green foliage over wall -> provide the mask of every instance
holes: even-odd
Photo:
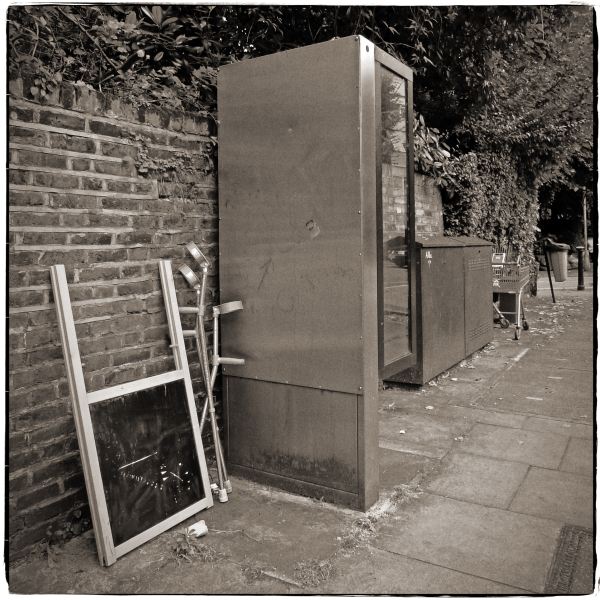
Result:
[[[446,233],[453,235],[463,235],[478,236],[493,242],[499,247],[511,245],[514,251],[526,258],[531,258],[536,235],[538,212],[539,207],[536,196],[522,184],[517,174],[519,165],[510,153],[494,151],[481,151],[477,153],[470,152],[463,155],[452,164],[452,169],[455,183],[452,189],[453,193],[444,201],[444,218]]]
[[[530,253],[539,202],[543,210],[551,208],[549,198],[577,191],[577,211],[582,189],[592,196],[594,189],[592,71],[592,8],[583,6],[401,6],[83,5],[12,6],[9,11],[8,52],[10,76],[23,76],[30,82],[29,93],[41,101],[63,79],[125,97],[133,105],[191,110],[216,118],[216,71],[221,64],[360,33],[413,68],[415,72],[415,166],[418,171],[432,176],[447,193],[446,220],[449,233],[475,233],[498,243],[506,239],[526,253]]]

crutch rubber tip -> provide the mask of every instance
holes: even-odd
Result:
[[[228,501],[228,497],[226,489],[219,489],[218,498],[219,502],[224,503]]]
[[[230,481],[231,480],[226,480],[224,484],[225,489],[228,494],[232,493],[232,485]]]

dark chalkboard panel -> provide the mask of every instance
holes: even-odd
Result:
[[[184,380],[179,380],[90,405],[92,424],[114,545],[120,544],[206,497],[206,491],[203,487],[199,460],[196,450],[188,407]]]

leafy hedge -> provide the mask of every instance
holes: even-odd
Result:
[[[9,9],[8,46],[9,77],[23,76],[31,82],[28,92],[40,102],[63,79],[119,95],[138,106],[158,105],[203,113],[216,117],[216,71],[221,64],[359,33],[409,65],[415,70],[415,168],[433,177],[449,197],[445,207],[447,230],[452,233],[474,233],[497,243],[510,242],[526,254],[530,253],[535,233],[537,203],[555,195],[553,189],[594,191],[592,72],[592,13],[589,7],[561,6],[376,6],[106,5],[14,6]]]

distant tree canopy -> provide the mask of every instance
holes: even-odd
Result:
[[[9,10],[9,75],[22,76],[31,82],[29,93],[40,101],[63,79],[120,95],[139,106],[156,105],[216,114],[216,69],[222,64],[349,35],[361,34],[415,69],[415,140],[417,169],[431,175],[446,189],[446,224],[449,232],[476,234],[499,243],[511,242],[525,254],[531,251],[540,198],[545,201],[566,190],[593,190],[594,170],[592,151],[592,10],[584,6],[440,6],[436,7],[356,6],[59,5],[13,6]]]

